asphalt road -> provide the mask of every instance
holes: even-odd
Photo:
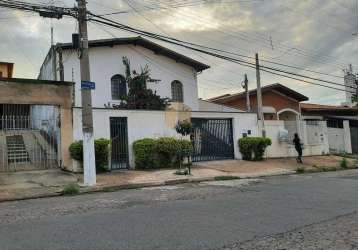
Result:
[[[358,222],[358,215],[358,171],[346,171],[316,174],[274,177],[248,181],[243,180],[172,186],[86,195],[4,203],[0,203],[0,249],[183,249],[357,249],[358,239]],[[338,237],[340,245],[335,245]]]

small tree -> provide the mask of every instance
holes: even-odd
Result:
[[[181,136],[186,136],[191,134],[193,130],[193,126],[191,122],[187,120],[183,120],[185,121],[179,121],[176,126],[175,128],[177,133],[183,135]]]
[[[129,59],[127,57],[123,57],[123,64],[125,65],[126,81],[128,85],[129,89],[128,95],[124,98],[125,102],[120,105],[120,108],[135,109],[163,110],[167,107],[169,102],[168,98],[162,98],[150,89],[147,89],[147,82],[157,82],[161,81],[150,78],[150,71],[147,65],[143,68],[141,68],[141,73],[138,74],[136,71],[132,71],[131,68]]]

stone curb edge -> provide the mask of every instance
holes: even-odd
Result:
[[[112,192],[122,190],[145,188],[165,186],[175,185],[189,183],[197,183],[211,181],[216,181],[216,177],[217,178],[222,176],[217,176],[213,177],[207,177],[191,179],[187,178],[185,179],[176,179],[159,182],[138,183],[118,185],[108,186],[84,187],[80,188],[80,192],[78,195],[95,193],[104,192]],[[5,202],[38,199],[56,197],[62,196],[65,197],[62,192],[53,192],[41,194],[42,195],[24,197],[14,198],[8,198],[0,199],[0,203]],[[249,176],[240,177],[240,176],[231,175],[228,177],[238,177],[238,179],[247,179],[267,177],[279,176],[296,174],[296,172],[287,172],[285,173],[269,174],[265,175]]]

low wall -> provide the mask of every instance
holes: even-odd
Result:
[[[167,136],[180,138],[174,127],[177,120],[189,118],[226,118],[233,119],[233,129],[235,158],[241,159],[237,142],[243,135],[243,133],[246,133],[249,129],[253,135],[257,135],[257,121],[256,114],[249,113],[211,112],[187,112],[165,111],[126,110],[104,109],[93,109],[94,131],[94,136],[96,139],[101,138],[105,138],[110,139],[110,117],[127,117],[128,125],[128,135],[129,157],[130,165],[133,169],[134,163],[134,159],[132,146],[134,141],[144,138],[157,138]],[[74,140],[82,140],[82,113],[81,108],[73,108],[73,134]]]
[[[279,142],[279,132],[281,129],[285,129],[285,125],[283,121],[277,121],[265,121],[266,136],[272,140],[272,145],[267,148],[266,155],[269,158],[293,157],[297,157],[297,153],[293,144],[291,141],[287,142]],[[322,134],[316,135],[320,138],[317,143],[313,144],[308,143],[307,135],[309,134],[307,131],[307,127],[302,121],[298,121],[298,132],[300,136],[301,141],[304,145],[303,154],[305,156],[320,155],[329,153],[327,134],[326,128],[327,127],[323,128]]]

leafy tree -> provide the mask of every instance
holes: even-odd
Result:
[[[126,69],[125,72],[126,76],[125,76],[127,84],[129,88],[128,95],[124,98],[124,102],[119,105],[119,108],[134,109],[162,110],[163,110],[167,107],[169,102],[168,98],[162,98],[150,89],[147,89],[147,82],[157,82],[161,81],[150,78],[150,71],[147,65],[143,68],[141,68],[141,73],[138,74],[135,70],[132,71],[129,59],[127,57],[123,57],[123,63]]]

